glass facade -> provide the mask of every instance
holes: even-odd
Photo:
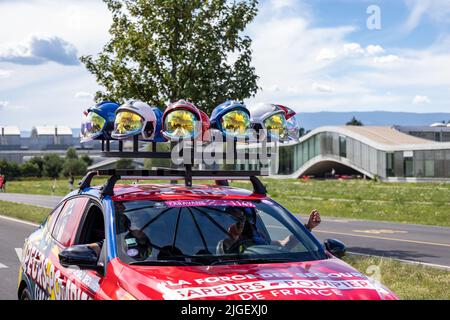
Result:
[[[280,175],[292,175],[298,173],[300,174],[309,167],[308,162],[320,156],[325,157],[330,161],[335,161],[341,163],[347,163],[362,172],[366,172],[373,176],[377,176],[383,178],[395,177],[402,178],[406,177],[429,178],[450,178],[450,149],[436,150],[410,151],[404,152],[405,151],[388,152],[374,148],[354,138],[340,134],[336,132],[322,132],[310,137],[306,140],[298,143],[284,146],[280,144],[280,150],[278,162],[278,169],[271,174]]]

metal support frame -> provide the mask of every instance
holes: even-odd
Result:
[[[109,195],[110,196],[114,195],[114,187],[118,180],[125,179],[136,179],[143,180],[147,179],[178,180],[184,180],[187,187],[192,187],[192,180],[215,180],[216,184],[220,186],[229,186],[228,180],[250,180],[253,186],[254,192],[262,195],[266,195],[267,191],[265,187],[257,177],[263,175],[261,171],[198,170],[193,170],[193,162],[191,163],[185,163],[183,169],[177,169],[159,168],[155,170],[101,170],[88,172],[79,184],[80,192],[85,189],[91,186],[92,179],[96,176],[110,176],[101,191],[103,196]],[[154,159],[170,159],[172,154],[169,152],[157,152],[157,142],[151,142],[151,151],[140,151],[138,135],[133,137],[133,147],[132,151],[123,151],[124,142],[118,140],[118,146],[116,151],[111,150],[111,139],[102,140],[102,151],[101,155],[104,157],[129,158]],[[192,147],[188,150],[191,154],[191,160],[194,161],[195,151],[195,140],[190,140]],[[234,142],[234,156],[237,160],[237,144]],[[245,158],[246,160],[250,159],[250,155],[246,151]]]
[[[92,179],[96,176],[108,176],[110,177],[100,190],[103,196],[114,196],[114,187],[117,181],[124,179],[155,180],[185,180],[186,187],[192,187],[192,180],[215,180],[217,184],[223,186],[228,185],[228,180],[250,180],[252,184],[255,193],[263,195],[267,195],[267,190],[257,176],[262,174],[260,171],[219,171],[211,170],[193,171],[191,167],[187,167],[186,170],[178,169],[166,169],[162,168],[154,170],[138,170],[116,169],[92,171],[87,173],[80,184],[80,192],[85,189],[91,186]]]

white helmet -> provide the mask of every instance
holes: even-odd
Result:
[[[129,100],[116,110],[116,116],[114,124],[114,129],[111,135],[113,138],[121,140],[140,134],[142,139],[149,140],[153,140],[155,137],[155,132],[158,136],[157,128],[161,129],[161,116],[158,117],[158,111],[160,112],[158,108],[153,108],[144,102],[137,100]]]
[[[287,131],[286,112],[274,104],[261,103],[257,103],[248,107],[251,117],[251,125],[254,130],[258,130],[263,129],[268,130],[268,134],[274,139],[283,142],[287,141],[288,137]]]

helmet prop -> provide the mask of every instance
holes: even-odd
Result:
[[[251,124],[250,121],[250,113],[244,104],[237,101],[230,100],[223,103],[218,106],[212,111],[210,119],[211,121],[210,127],[217,130],[221,131],[224,136],[242,137],[246,137],[250,135]]]
[[[163,123],[163,127],[162,134],[166,139],[174,141],[182,139],[203,140],[208,140],[209,136],[207,135],[210,125],[210,119],[204,112],[200,110],[193,104],[185,100],[180,100],[171,104],[170,104],[164,112],[162,121]]]
[[[135,136],[139,136],[142,140],[160,142],[164,141],[164,139],[160,133],[162,126],[162,113],[158,108],[149,106],[148,104],[138,100],[129,100],[117,109],[114,124],[114,129],[111,136],[115,139],[122,140],[128,139]]]
[[[114,102],[106,101],[98,104],[90,108],[84,112],[85,116],[81,125],[81,143],[87,142],[92,140],[105,139],[109,139],[114,126],[115,112],[119,108],[119,104]]]
[[[267,130],[268,135],[271,139],[276,141],[285,142],[288,140],[286,114],[284,110],[280,108],[276,105],[272,104],[259,103],[251,106],[248,108],[250,112],[251,116],[251,125],[254,130]]]

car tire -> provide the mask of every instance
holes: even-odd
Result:
[[[24,288],[21,293],[20,296],[19,300],[32,300],[31,295],[28,289],[29,288]]]

